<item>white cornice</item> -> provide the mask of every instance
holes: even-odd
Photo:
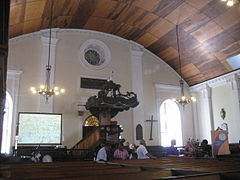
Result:
[[[170,91],[179,91],[180,89],[180,87],[178,86],[171,85],[165,84],[161,84],[157,83],[159,84],[155,84],[155,88],[159,89],[161,91],[165,91],[163,92],[167,91],[165,92]]]
[[[50,38],[48,37],[43,37],[42,35],[41,39],[43,43],[43,44],[48,46],[49,44],[49,40]],[[55,38],[51,38],[51,47],[52,46],[56,46],[57,43],[59,39]]]
[[[23,72],[23,71],[17,68],[12,66],[8,66],[7,73],[8,76],[15,76],[13,77],[20,76]]]
[[[42,29],[44,30],[40,30],[41,36],[44,37],[49,38],[50,36],[50,29]],[[51,29],[51,36],[52,38],[56,38],[57,40],[57,33],[58,33],[60,29],[58,28],[55,28]]]
[[[236,78],[236,76],[240,76],[240,70],[236,70],[238,71],[231,72],[227,74],[221,76],[207,81],[190,87],[190,90],[193,91],[198,91],[206,88],[207,87],[215,87],[223,85]]]
[[[144,48],[144,46],[140,45],[140,44],[135,42],[131,40],[129,41],[127,42],[129,42],[131,51],[142,51]]]
[[[16,42],[20,40],[22,40],[28,38],[37,37],[41,37],[41,35],[40,31],[35,32],[22,35],[9,39],[9,42],[12,43]]]
[[[102,32],[92,30],[78,29],[60,29],[59,32],[72,32],[83,33],[87,34],[98,35],[110,38],[116,40],[121,41],[125,43],[129,43],[129,40],[127,40],[118,36]]]
[[[159,60],[158,62],[159,62],[166,68],[172,72],[178,77],[180,78],[179,74],[171,67],[164,61],[156,55],[150,51],[145,48],[141,45],[133,41],[125,39],[115,35],[97,31],[81,29],[65,29],[53,28],[52,31],[53,32],[57,33],[62,32],[72,32],[83,33],[93,35],[98,35],[113,39],[127,44],[128,46],[133,44],[136,45],[145,52],[150,54],[151,55],[155,58]],[[27,34],[26,34],[12,38],[8,41],[11,43],[16,42],[20,40],[32,37],[41,37],[44,32],[45,35],[48,31],[49,33],[49,29],[45,29],[39,31]]]

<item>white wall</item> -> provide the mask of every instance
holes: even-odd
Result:
[[[197,98],[198,99],[196,115],[197,119],[196,129],[197,127],[198,133],[197,138],[201,140],[206,138],[211,144],[211,138],[210,131],[215,130],[219,127],[221,127],[221,124],[225,122],[228,124],[229,140],[230,143],[238,143],[240,136],[239,130],[240,128],[240,123],[239,98],[240,90],[239,86],[240,82],[240,71],[236,71],[195,86],[191,87],[191,90],[198,95]],[[221,108],[224,108],[226,112],[226,117],[224,121],[221,119],[220,112]],[[210,101],[210,106],[208,106],[208,101]]]
[[[228,124],[229,138],[229,142],[232,143],[238,143],[239,139],[240,141],[239,127],[240,121],[239,116],[236,115],[233,110],[235,105],[232,103],[233,101],[231,85],[229,84],[223,84],[225,85],[218,86],[213,88],[213,95],[212,99],[213,103],[213,108],[214,124],[215,128],[220,127],[221,127],[221,124],[225,122],[226,123]],[[226,112],[226,117],[223,121],[220,115],[221,108],[224,108]]]
[[[144,101],[145,119],[150,119],[152,114],[154,118],[158,120],[158,122],[154,122],[153,129],[153,140],[149,142],[150,130],[150,122],[145,122],[145,126],[146,126],[144,134],[145,139],[147,140],[147,144],[152,145],[157,145],[161,144],[160,139],[160,123],[159,110],[161,105],[165,100],[180,97],[180,93],[179,82],[180,79],[176,72],[172,70],[169,66],[164,63],[159,63],[158,59],[152,55],[146,53],[143,58],[143,79],[144,97]],[[186,143],[187,139],[194,136],[193,127],[193,121],[192,116],[191,105],[186,105],[184,109],[180,106],[180,108],[182,119],[183,145]],[[169,86],[174,86],[176,90],[172,91],[170,90],[171,88],[164,91],[156,87],[159,84]],[[185,94],[189,95],[188,91],[186,85]]]
[[[55,75],[54,85],[57,85],[66,89],[66,93],[58,97],[54,97],[53,106],[53,112],[63,113],[63,144],[70,148],[81,139],[82,135],[81,129],[83,118],[77,116],[77,105],[82,98],[87,98],[97,92],[80,88],[80,77],[96,77],[108,79],[111,71],[114,71],[113,80],[122,85],[121,92],[131,91],[132,85],[130,42],[121,38],[103,33],[83,30],[66,30],[62,29],[57,31],[57,36],[58,42],[56,48]],[[41,59],[42,51],[41,32],[38,32],[18,37],[10,40],[9,57],[8,61],[10,65],[22,70],[23,71],[20,82],[18,111],[27,111],[34,112],[38,111],[39,97],[31,94],[29,90],[30,86],[36,86],[40,84]],[[156,56],[144,49],[144,53],[142,58],[144,109],[145,120],[150,118],[151,115],[154,115],[154,119],[159,118],[159,106],[156,93],[155,84],[168,84],[178,86],[178,82],[179,78],[176,72],[171,69],[168,65]],[[96,39],[105,43],[109,48],[111,52],[111,63],[103,69],[99,70],[92,70],[84,66],[80,61],[80,55],[79,53],[80,47],[87,39]],[[135,131],[135,127],[133,127],[133,113],[131,109],[128,111],[120,112],[113,120],[117,120],[119,124],[123,125],[123,138],[130,142],[133,142],[133,134]],[[183,127],[184,139],[192,137],[194,133],[192,129],[193,125],[192,120],[191,106],[188,106],[184,112]],[[153,128],[153,141],[146,142],[150,145],[159,145],[159,136],[158,125]],[[144,126],[144,139],[149,140],[150,123],[145,122]],[[175,94],[161,96],[165,99],[177,95]]]
[[[144,100],[145,120],[150,120],[151,116],[153,115],[154,120],[158,120],[158,122],[153,122],[153,131],[152,129],[153,140],[149,142],[150,134],[151,123],[145,121],[145,127],[144,137],[147,142],[148,145],[153,145],[160,144],[160,134],[159,127],[160,123],[159,110],[161,104],[156,101],[158,98],[158,94],[156,93],[155,84],[160,84],[158,83],[177,85],[178,83],[178,78],[176,75],[176,73],[171,70],[166,64],[160,63],[159,62],[154,56],[145,53],[143,57],[143,84]],[[171,98],[171,94],[169,98],[169,96],[164,99]],[[162,93],[161,96],[162,98]]]
[[[35,37],[31,37],[15,40],[13,43],[10,39],[9,47],[8,60],[8,66],[11,66],[23,71],[22,77],[21,78],[19,94],[19,111],[36,111],[37,101],[38,103],[37,98],[33,95],[29,93],[29,88],[33,85],[40,84],[40,68],[41,60],[40,62],[41,56],[41,42],[39,36]],[[9,85],[10,83],[6,84]]]

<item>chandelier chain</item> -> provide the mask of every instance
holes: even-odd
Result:
[[[52,31],[52,26],[53,10],[53,0],[49,1],[51,2],[50,13],[49,28],[49,40],[48,55],[48,59],[46,67],[46,80],[45,85],[48,90],[50,87],[50,81],[51,67],[50,63],[51,55],[51,47]]]
[[[179,64],[179,68],[180,78],[183,79],[182,75],[181,64],[181,59],[180,61],[181,57],[180,52],[179,37],[179,30],[178,25],[176,25],[176,29],[177,43],[178,58]]]
[[[47,68],[50,68],[51,69],[50,63],[51,49],[51,43],[52,29],[52,25],[53,11],[53,0],[51,0],[51,6],[50,15],[49,30],[50,31],[49,38],[49,46],[48,61]]]
[[[47,62],[46,69],[46,78],[45,85],[41,85],[40,88],[31,87],[30,90],[31,90],[33,94],[38,94],[44,96],[47,104],[49,97],[53,96],[54,95],[58,95],[65,92],[65,89],[61,88],[60,88],[56,86],[53,88],[50,87],[50,83],[51,69],[50,61],[51,57],[51,51],[52,33],[52,24],[53,14],[54,0],[51,0],[50,12],[49,29],[49,42]]]
[[[196,100],[196,98],[195,97],[191,97],[189,98],[185,97],[184,92],[184,82],[182,74],[181,57],[180,49],[179,34],[179,29],[180,15],[181,9],[179,9],[179,14],[177,19],[176,28],[176,33],[177,49],[178,55],[179,69],[180,81],[179,79],[181,93],[181,97],[179,98],[173,98],[173,102],[174,101],[180,105],[184,108],[185,105],[191,102],[195,102]]]

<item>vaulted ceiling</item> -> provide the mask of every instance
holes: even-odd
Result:
[[[226,59],[240,53],[240,4],[239,2],[232,7],[227,7],[225,3],[218,0],[54,0],[53,27],[64,28],[76,28],[94,30],[108,33],[116,35],[126,39],[135,41],[143,46],[161,58],[179,73],[179,67],[176,34],[176,24],[179,24],[179,31],[181,59],[181,69],[183,77],[191,86],[232,71],[232,69],[227,63]],[[41,30],[49,27],[51,0],[11,0],[9,38]]]

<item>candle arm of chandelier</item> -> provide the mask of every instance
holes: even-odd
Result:
[[[196,98],[192,96],[188,98],[186,96],[185,98],[184,91],[184,82],[182,78],[181,78],[179,82],[180,83],[181,93],[181,97],[179,98],[173,98],[172,100],[181,105],[184,106],[189,103],[192,102],[196,102]]]
[[[226,2],[227,7],[228,6],[232,6],[236,4],[237,2],[238,4],[238,0],[221,0],[222,2]]]
[[[48,87],[48,89],[45,85],[41,85],[39,88],[33,87],[30,88],[30,89],[33,94],[37,94],[37,93],[47,98],[47,97],[51,97],[53,95],[59,95],[65,93],[65,89],[61,88],[60,88],[56,86],[53,88]]]
[[[45,97],[47,101],[49,100],[47,99],[53,95],[58,95],[65,92],[65,89],[61,88],[60,88],[56,86],[54,88],[50,88],[50,79],[51,71],[51,67],[52,66],[48,65],[46,67],[46,78],[45,85],[40,85],[40,87],[39,88],[31,87],[30,90],[31,90],[33,94],[37,94],[37,93]]]

